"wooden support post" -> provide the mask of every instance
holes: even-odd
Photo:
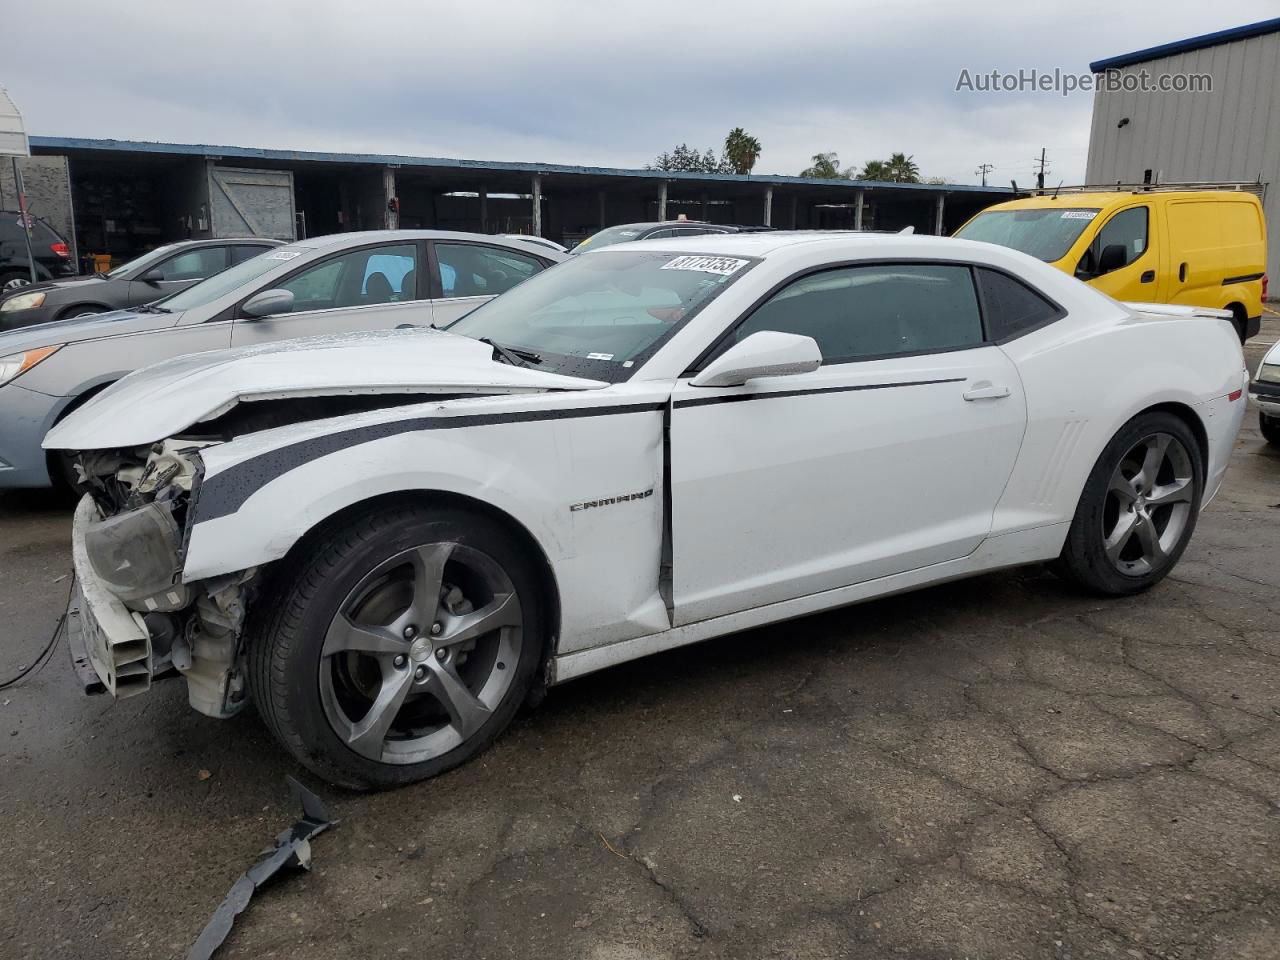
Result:
[[[659,185],[658,208],[658,213],[657,217],[658,221],[666,221],[667,217],[666,211],[668,195],[668,185],[666,181],[662,181]]]
[[[394,210],[392,201],[396,199],[396,176],[395,169],[390,166],[384,166],[382,174],[384,198],[383,209],[383,217],[385,228],[391,230],[399,229],[399,210]]]
[[[482,233],[488,233],[487,189],[481,189],[479,192],[479,209],[480,229]]]
[[[944,229],[944,216],[945,194],[939,191],[936,201],[935,223],[934,228],[934,234],[939,236],[943,235]]]
[[[856,191],[854,229],[860,232],[863,228],[863,219],[865,199],[865,191],[861,188]]]

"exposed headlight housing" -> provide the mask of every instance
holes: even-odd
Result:
[[[59,350],[64,345],[59,344],[29,350],[16,354],[0,358],[0,385],[4,385],[21,375]]]
[[[1280,383],[1280,363],[1271,363],[1263,362],[1260,366],[1255,379],[1260,382]]]
[[[152,502],[144,506],[91,523],[85,530],[84,545],[90,563],[106,587],[129,606],[150,611],[178,609],[191,601],[187,589],[175,583],[181,539],[181,533],[169,503]]]
[[[12,312],[21,310],[32,309],[42,306],[46,299],[46,291],[36,291],[13,296],[0,303],[0,312]]]

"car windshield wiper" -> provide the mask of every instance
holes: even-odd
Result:
[[[498,356],[510,365],[517,366],[528,366],[532,364],[540,364],[543,360],[538,354],[528,351],[509,348],[495,342],[487,337],[482,337],[477,340],[491,347]]]
[[[171,313],[171,309],[153,304],[145,304],[138,307],[134,308],[134,312],[147,313]]]

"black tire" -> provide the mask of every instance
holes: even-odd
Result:
[[[0,272],[0,294],[13,292],[30,283],[30,276],[29,271],[10,271]],[[8,286],[15,281],[20,281],[19,285],[12,287]]]
[[[544,604],[535,570],[520,542],[499,523],[483,515],[457,509],[407,505],[381,506],[351,517],[309,539],[297,556],[286,559],[253,605],[246,633],[248,690],[268,728],[300,763],[330,782],[355,789],[388,789],[431,777],[458,766],[489,746],[506,728],[528,695],[542,662],[546,635]],[[435,543],[459,544],[495,562],[513,585],[522,617],[520,648],[510,684],[487,720],[454,749],[419,763],[392,763],[371,759],[349,747],[331,724],[321,692],[323,671],[334,668],[321,657],[327,631],[353,590],[390,559],[405,551]]]
[[[1259,428],[1262,435],[1266,442],[1273,446],[1280,447],[1280,418],[1269,417],[1266,413],[1259,412]]]
[[[1061,577],[1093,592],[1113,596],[1134,594],[1148,589],[1163,579],[1176,564],[1193,534],[1203,495],[1205,468],[1199,442],[1185,422],[1171,413],[1151,412],[1138,415],[1123,426],[1106,446],[1087,479],[1062,551],[1051,567]],[[1141,572],[1124,572],[1107,553],[1104,527],[1109,513],[1116,510],[1115,496],[1110,491],[1113,477],[1131,452],[1140,444],[1161,435],[1170,436],[1179,443],[1189,462],[1190,481],[1188,509],[1180,515],[1181,532],[1159,560]]]

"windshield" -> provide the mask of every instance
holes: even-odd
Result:
[[[636,240],[642,232],[643,227],[631,226],[617,226],[604,229],[587,238],[577,245],[575,252],[584,250],[589,246],[592,250],[619,243]]]
[[[157,260],[164,255],[176,248],[178,244],[169,244],[154,249],[142,255],[113,268],[103,275],[109,278],[118,277],[151,261]]]
[[[1053,262],[1062,258],[1099,212],[1097,208],[1053,208],[989,211],[981,213],[954,234],[961,238],[998,244],[1018,250],[1047,262]]]
[[[531,278],[448,326],[448,331],[494,343],[537,358],[527,361],[538,369],[613,382],[625,380],[672,333],[759,261],[753,258],[622,250],[574,258]]]
[[[286,247],[274,248],[210,277],[157,303],[170,312],[179,312],[203,306],[229,293],[306,252],[306,248]]]

